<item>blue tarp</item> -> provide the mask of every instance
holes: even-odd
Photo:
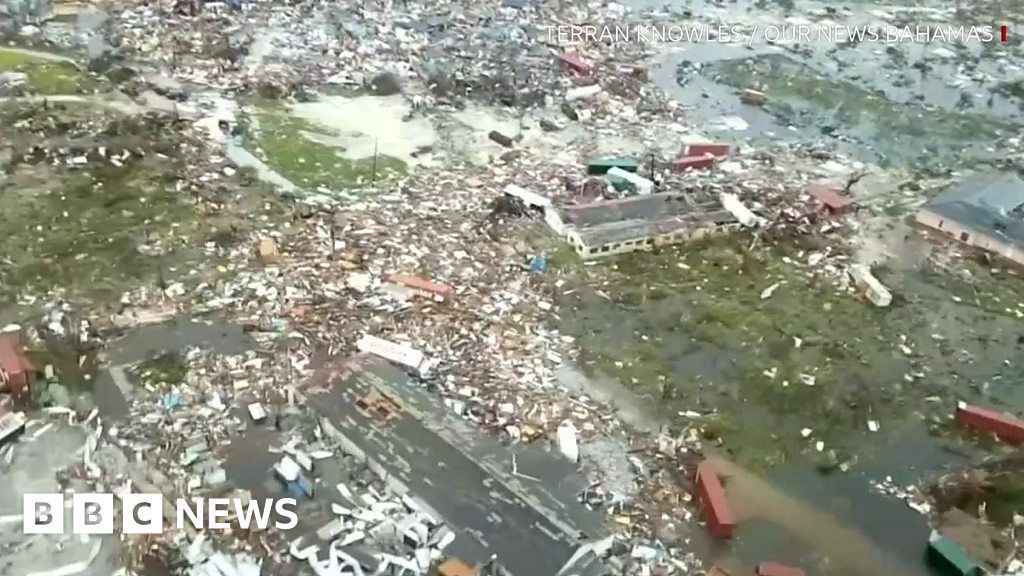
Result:
[[[180,393],[169,393],[162,396],[162,401],[163,407],[168,410],[181,406],[183,403]]]

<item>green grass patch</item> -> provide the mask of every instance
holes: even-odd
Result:
[[[379,184],[407,172],[407,165],[399,159],[382,154],[378,155],[376,162],[371,158],[354,160],[342,157],[343,150],[311,139],[311,135],[331,136],[326,129],[292,115],[284,104],[274,102],[263,102],[257,108],[256,117],[258,124],[255,134],[251,134],[256,154],[273,169],[295,184],[310,189],[324,188],[337,191],[366,187],[375,182]]]
[[[161,274],[172,275],[173,259],[144,254],[140,248],[147,244],[165,240],[171,246],[178,244],[173,238],[188,235],[196,226],[192,208],[181,194],[174,192],[172,178],[140,166],[136,168],[103,168],[92,174],[75,174],[53,189],[28,191],[5,188],[0,193],[7,209],[0,217],[0,232],[9,248],[0,275],[4,295],[10,298],[22,290],[43,291],[54,286],[66,286],[71,293],[79,293],[105,300],[116,298],[125,284],[152,281]]]
[[[147,359],[132,369],[133,375],[137,377],[140,383],[159,389],[177,386],[185,382],[189,372],[189,366],[186,360],[177,352],[168,352],[158,356]]]
[[[22,295],[43,295],[55,289],[71,300],[99,304],[116,302],[126,290],[144,286],[156,291],[175,281],[202,280],[217,265],[224,263],[221,257],[207,249],[227,247],[246,238],[247,232],[260,223],[261,216],[272,218],[281,215],[280,207],[258,187],[224,188],[222,199],[231,210],[197,199],[179,187],[185,160],[149,154],[144,158],[137,157],[121,167],[96,162],[89,170],[53,173],[50,165],[17,164],[7,182],[0,186],[0,200],[6,208],[0,212],[0,235],[5,249],[0,254],[0,301],[14,302]]]
[[[94,92],[99,83],[70,63],[46,59],[14,51],[0,49],[0,71],[7,72],[24,72],[27,76],[28,90],[34,94],[45,95],[77,94]]]

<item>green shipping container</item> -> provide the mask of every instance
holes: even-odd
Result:
[[[983,572],[981,567],[976,561],[969,557],[965,550],[957,543],[947,538],[941,537],[929,539],[928,547],[928,560],[946,576],[980,576]]]
[[[617,167],[630,172],[637,172],[638,167],[638,163],[635,159],[626,157],[616,157],[612,158],[602,158],[593,160],[587,164],[587,173],[591,175],[599,175],[604,174],[613,167]]]

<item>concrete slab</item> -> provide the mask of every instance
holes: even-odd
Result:
[[[72,576],[76,574],[110,576],[120,565],[120,543],[113,537],[62,535],[24,535],[21,517],[23,495],[29,493],[60,492],[55,473],[62,468],[81,461],[86,435],[84,430],[56,422],[53,427],[37,440],[30,440],[31,432],[15,442],[13,459],[9,468],[0,469],[0,478],[5,486],[0,495],[0,573],[22,576]],[[74,570],[80,562],[83,568]]]

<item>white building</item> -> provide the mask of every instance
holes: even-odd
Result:
[[[735,217],[717,202],[697,203],[685,194],[664,193],[630,197],[563,208],[563,222],[566,240],[583,259],[591,259],[640,250],[647,250],[660,245],[666,245],[701,237],[714,230],[736,226]]]

